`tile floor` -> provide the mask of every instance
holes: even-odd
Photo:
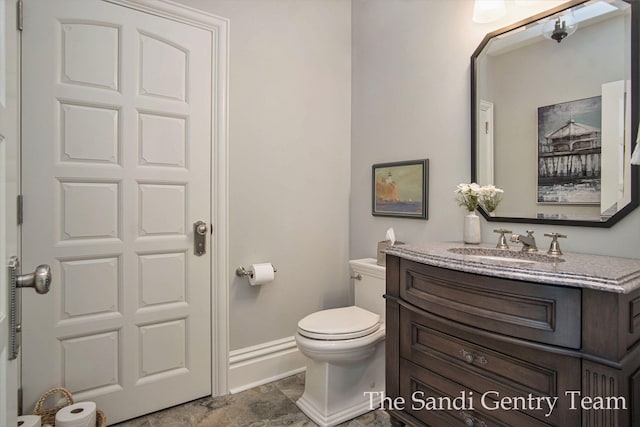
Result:
[[[116,425],[118,427],[272,427],[279,426],[312,427],[317,425],[298,409],[294,402],[302,395],[304,388],[304,374],[302,373],[239,393],[221,397],[200,399]],[[376,410],[344,423],[339,427],[387,427],[391,426],[388,415],[383,410]]]

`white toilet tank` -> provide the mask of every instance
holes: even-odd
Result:
[[[360,276],[360,279],[354,279],[354,305],[380,315],[381,319],[385,319],[385,300],[383,296],[386,291],[386,267],[377,265],[377,260],[373,258],[365,258],[363,259],[353,260],[349,261],[354,276]]]

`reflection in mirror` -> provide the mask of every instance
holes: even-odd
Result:
[[[595,226],[610,226],[638,205],[638,166],[630,166],[630,157],[638,127],[638,61],[638,27],[640,3],[621,0],[572,1],[569,8],[560,7],[486,36],[472,57],[472,179],[481,185],[492,184],[504,190],[504,198],[494,214],[481,213],[489,220]]]

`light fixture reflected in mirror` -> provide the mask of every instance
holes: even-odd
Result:
[[[496,20],[506,15],[505,0],[475,0],[472,19],[475,23],[488,23]]]
[[[514,0],[514,5],[520,7],[527,7],[536,6],[541,4],[548,3],[548,0]]]
[[[560,16],[551,19],[544,24],[542,30],[543,36],[548,39],[554,40],[559,43],[567,37],[573,34],[577,30],[578,24],[572,12],[568,12]]]

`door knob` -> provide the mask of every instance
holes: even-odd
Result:
[[[27,274],[16,276],[16,287],[20,288],[33,287],[38,294],[45,294],[49,291],[52,279],[51,274],[51,269],[49,265],[44,264],[38,266],[34,272]]]
[[[206,235],[207,229],[207,225],[203,222],[199,221],[197,224],[196,231],[199,235]]]
[[[206,251],[206,237],[208,229],[207,225],[204,221],[197,221],[193,224],[194,236],[194,254],[198,256],[202,256]]]
[[[33,273],[20,275],[20,262],[17,256],[12,256],[9,260],[8,265],[9,287],[9,346],[8,359],[13,360],[17,358],[21,342],[21,312],[20,308],[21,304],[20,297],[22,292],[18,292],[18,288],[27,288],[32,287],[39,294],[44,294],[48,292],[50,288],[52,280],[52,275],[50,266],[46,265],[39,265]]]

